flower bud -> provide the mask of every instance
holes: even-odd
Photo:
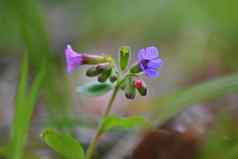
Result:
[[[118,80],[119,73],[115,70],[117,69],[113,69],[111,74],[110,79],[111,83],[113,83]]]
[[[130,80],[129,78],[129,80],[126,86],[125,90],[125,94],[126,98],[130,99],[134,99],[136,95],[136,89],[133,84],[134,83],[131,78]]]
[[[142,70],[139,63],[137,63],[133,65],[129,71],[132,73],[136,74],[142,72]]]
[[[120,48],[120,52],[119,50],[120,54],[120,60],[119,58],[120,62],[120,68],[123,72],[125,70],[128,65],[130,54],[130,48],[125,46],[125,47]]]
[[[86,76],[90,77],[94,77],[100,74],[100,72],[96,69],[95,65],[94,67],[89,68],[86,73]]]
[[[137,79],[139,80],[135,80],[134,83],[135,88],[137,89],[141,96],[146,96],[147,92],[147,89],[145,84],[143,80]]]
[[[142,88],[143,86],[144,85],[142,80],[135,80],[134,82],[134,86],[138,89]]]
[[[134,99],[136,95],[136,91],[135,87],[132,87],[128,88],[128,89],[125,93],[126,98],[130,99]]]
[[[140,89],[137,89],[139,92],[141,96],[146,96],[147,94],[147,89],[148,88],[144,87]]]
[[[109,56],[102,56],[96,55],[86,54],[82,54],[82,64],[95,64],[108,63],[112,63],[112,58]]]
[[[98,77],[98,81],[103,83],[104,82],[110,77],[112,70],[112,68],[110,68],[108,69],[103,71],[102,74]]]
[[[108,63],[101,63],[103,64],[99,64],[96,66],[96,70],[101,73],[107,70],[111,69],[111,65]]]
[[[119,78],[115,75],[113,75],[110,77],[110,81],[113,83]]]

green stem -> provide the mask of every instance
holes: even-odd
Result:
[[[102,134],[102,128],[103,124],[100,124],[100,125],[97,130],[96,134],[93,139],[89,146],[87,153],[87,157],[85,158],[89,159],[92,159],[95,151],[95,149],[100,137]],[[119,86],[120,81],[119,83],[118,81],[118,83],[114,89],[113,93],[110,99],[105,111],[103,115],[103,118],[107,117],[111,110],[112,106],[113,103],[115,99],[119,89],[120,84]]]

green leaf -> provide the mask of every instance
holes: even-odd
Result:
[[[133,116],[125,118],[113,116],[107,116],[109,117],[105,117],[102,122],[101,129],[102,132],[106,132],[109,131],[114,128],[119,128],[128,129],[137,127],[141,126],[142,127],[150,127],[150,126],[149,122],[146,121],[144,117],[140,116]]]
[[[234,74],[234,75],[227,76],[222,78],[216,79],[206,82],[203,83],[181,91],[179,91],[171,95],[168,95],[164,97],[162,97],[158,100],[155,101],[155,106],[156,112],[154,117],[153,118],[157,120],[159,119],[162,122],[166,121],[177,113],[193,104],[200,103],[205,101],[212,100],[218,97],[224,96],[225,94],[230,93],[238,92],[238,74]]]
[[[80,86],[77,88],[77,92],[78,92],[87,96],[101,96],[109,92],[113,87],[114,86],[110,83],[105,83],[93,82],[82,86]]]
[[[128,47],[124,47],[120,48],[120,60],[119,58],[120,62],[120,68],[123,72],[127,67],[129,62],[130,52],[130,48]]]
[[[41,136],[45,143],[57,152],[67,159],[84,159],[85,157],[83,149],[80,143],[71,136],[67,134],[65,134],[59,133],[51,129],[47,129],[42,132]]]

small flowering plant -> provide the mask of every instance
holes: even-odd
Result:
[[[73,50],[69,44],[65,50],[65,55],[67,67],[67,71],[70,75],[82,65],[88,65],[89,67],[86,72],[86,76],[94,78],[97,77],[97,81],[78,87],[77,92],[90,96],[99,96],[113,90],[113,92],[98,127],[95,135],[91,142],[85,155],[79,143],[70,136],[57,133],[49,129],[45,130],[42,135],[42,136],[46,143],[66,158],[93,159],[96,147],[101,135],[107,131],[110,131],[113,127],[130,128],[135,127],[139,125],[148,126],[148,124],[143,117],[137,116],[132,116],[127,118],[123,118],[115,116],[111,116],[110,113],[112,106],[118,92],[120,91],[124,92],[126,98],[131,100],[135,98],[137,93],[142,96],[146,96],[147,90],[145,82],[139,77],[144,74],[150,79],[159,77],[159,69],[163,63],[163,61],[159,55],[159,49],[153,46],[140,49],[137,54],[137,61],[129,67],[129,61],[131,53],[131,49],[128,47],[121,47],[119,51],[119,66],[116,65],[116,61],[112,57],[103,55],[93,55],[85,53],[80,53]],[[71,143],[69,151],[66,145],[62,149],[62,145]]]

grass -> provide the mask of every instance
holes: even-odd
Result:
[[[159,119],[161,123],[162,122],[163,122],[174,116],[175,114],[192,105],[216,99],[216,98],[224,96],[226,94],[233,93],[237,93],[238,91],[238,73],[235,74],[223,77],[202,83],[174,93],[166,96],[162,97],[154,102],[154,108],[156,111],[154,118]]]
[[[9,153],[9,159],[22,159],[24,155],[24,147],[27,141],[28,131],[30,125],[32,114],[33,111],[37,101],[37,97],[39,96],[40,90],[43,84],[44,79],[46,75],[46,70],[45,65],[41,65],[42,67],[40,71],[36,76],[28,93],[28,73],[29,71],[28,56],[26,53],[23,58],[21,69],[20,76],[16,98],[15,111],[15,117],[13,121],[11,132],[11,137]]]

